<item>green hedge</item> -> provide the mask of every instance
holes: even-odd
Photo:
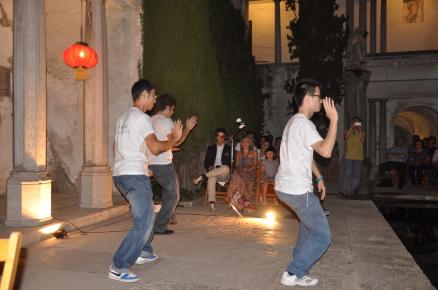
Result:
[[[199,123],[182,148],[183,152],[175,155],[178,163],[195,158],[204,150],[207,144],[214,141],[213,130],[217,127],[224,127],[228,130],[236,126],[234,122],[237,117],[243,118],[248,126],[248,130],[259,132],[262,118],[262,105],[260,87],[256,80],[253,58],[250,54],[249,44],[246,40],[244,23],[239,11],[234,9],[229,0],[144,0],[143,20],[144,34],[143,40],[144,52],[142,71],[144,77],[151,80],[157,85],[158,93],[168,92],[177,99],[177,107],[175,117],[184,119],[190,115],[198,115]]]

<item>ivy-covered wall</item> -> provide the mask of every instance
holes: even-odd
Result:
[[[256,80],[254,64],[246,38],[245,25],[239,10],[234,9],[229,0],[174,0],[170,1],[154,0],[144,0],[144,52],[142,72],[144,77],[154,82],[158,89],[158,93],[168,92],[178,100],[174,118],[180,118],[184,121],[190,115],[198,115],[198,125],[191,134],[179,153],[174,154],[183,187],[190,187],[189,182],[199,171],[205,149],[208,144],[214,142],[213,130],[217,127],[224,127],[231,133],[236,126],[235,119],[240,116],[247,125],[247,129],[256,132],[261,131],[262,107],[260,89]]]

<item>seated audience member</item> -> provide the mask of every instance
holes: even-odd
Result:
[[[224,128],[218,128],[215,130],[216,138],[216,144],[210,145],[207,149],[205,156],[204,162],[204,166],[207,173],[200,176],[195,179],[193,183],[198,184],[202,180],[207,181],[207,186],[208,200],[210,203],[210,210],[215,211],[216,191],[216,182],[223,182],[228,181],[230,176],[231,160],[231,146],[225,143],[226,132]]]
[[[425,148],[427,160],[426,160],[429,165],[431,161],[435,151],[436,151],[436,137],[434,136],[430,136],[427,140],[425,144]]]
[[[274,185],[275,181],[275,176],[278,170],[279,165],[279,161],[274,159],[275,155],[275,151],[273,147],[270,147],[266,150],[265,155],[265,159],[261,160],[260,165],[260,176],[262,184],[263,202],[265,205],[266,201],[266,196],[269,184],[270,185]]]
[[[265,158],[265,154],[266,150],[270,147],[269,141],[268,141],[266,136],[262,136],[261,140],[260,141],[260,149],[258,153],[258,156],[260,160],[266,159]]]
[[[392,147],[386,150],[386,157],[387,161],[379,165],[378,173],[379,179],[380,177],[380,182],[377,186],[382,186],[385,178],[386,172],[392,170],[397,170],[399,178],[399,183],[398,187],[401,189],[405,184],[405,176],[406,162],[408,154],[408,151],[403,138],[399,138],[395,146]]]
[[[408,171],[412,185],[415,185],[421,183],[421,179],[420,181],[421,176],[424,176],[424,173],[427,167],[426,163],[427,155],[426,157],[426,152],[423,148],[423,144],[422,141],[418,140],[419,141],[416,141],[414,150],[411,152],[409,154],[407,162]]]
[[[231,177],[230,183],[227,190],[227,195],[225,199],[227,203],[231,203],[240,211],[246,209],[253,210],[256,208],[252,205],[251,205],[245,183],[236,170]]]
[[[429,166],[428,175],[428,179],[430,184],[434,186],[437,186],[438,184],[438,150],[435,150],[434,154],[431,161],[431,165]]]
[[[254,144],[255,146],[255,137],[253,132],[248,131],[244,136],[242,139],[245,137],[248,137],[249,138],[251,143],[250,144],[255,147]],[[234,150],[237,152],[239,152],[241,149],[241,142],[238,142],[235,146]]]
[[[421,139],[419,135],[413,135],[412,138],[412,143],[408,145],[408,153],[412,152],[413,150],[414,152],[415,147],[415,143],[418,141],[422,140]]]
[[[252,149],[251,143],[251,139],[247,136],[241,139],[241,151],[236,153],[236,170],[245,183],[248,192],[252,193],[253,184],[256,178],[257,168],[258,162],[258,158],[256,150]]]

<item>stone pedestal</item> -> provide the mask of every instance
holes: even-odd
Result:
[[[7,190],[8,194],[7,199],[7,214],[6,225],[13,227],[38,226],[51,220],[51,180],[47,177],[47,173],[14,173],[9,179],[7,185]]]
[[[84,166],[80,173],[80,182],[81,202],[80,206],[86,208],[105,208],[109,207],[113,205],[112,200],[112,174],[110,168],[107,166],[94,166],[90,167]]]

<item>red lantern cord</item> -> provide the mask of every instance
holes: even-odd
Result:
[[[87,79],[88,74],[87,69],[93,68],[98,62],[98,55],[93,49],[89,47],[87,43],[82,41],[82,0],[81,1],[81,41],[76,43],[72,45],[64,51],[63,56],[64,62],[69,66],[76,69],[75,74],[77,80],[82,80]]]

